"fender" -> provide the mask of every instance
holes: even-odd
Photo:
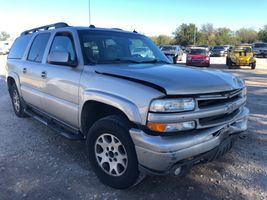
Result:
[[[20,81],[18,74],[12,71],[11,72],[7,72],[6,81],[7,83],[7,79],[10,77],[14,79],[18,90],[20,96],[22,96],[21,92]]]
[[[88,101],[95,101],[109,105],[114,107],[122,111],[128,118],[131,121],[138,124],[142,124],[142,119],[139,113],[138,107],[133,103],[130,101],[121,97],[108,93],[102,91],[94,90],[86,90],[83,92],[83,96],[81,102],[81,106],[79,110],[79,122],[81,126],[81,117],[83,105]]]

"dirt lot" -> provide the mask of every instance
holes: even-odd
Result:
[[[148,177],[140,184],[133,188],[126,190],[115,190],[101,184],[96,177],[88,163],[83,141],[70,141],[56,134],[48,128],[31,119],[18,119],[13,112],[3,76],[0,80],[0,199],[77,199],[184,199],[267,199],[267,75],[267,59],[258,59],[258,65],[256,70],[250,70],[249,68],[229,70],[224,66],[225,58],[212,58],[212,68],[221,69],[245,79],[248,87],[248,106],[251,112],[247,134],[246,138],[238,139],[233,149],[222,158],[214,162],[194,167],[190,173],[183,177]],[[4,73],[3,65],[4,57],[0,55],[0,74]]]

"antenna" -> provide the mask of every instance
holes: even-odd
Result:
[[[89,19],[89,27],[91,24],[91,2],[92,1],[88,0],[88,8],[89,14],[88,12],[89,17],[88,15]]]

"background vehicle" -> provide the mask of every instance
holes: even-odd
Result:
[[[177,63],[177,62],[182,60],[183,55],[183,51],[181,47],[182,46],[176,45],[164,45],[162,46],[161,47],[161,51],[168,57],[172,58],[173,62],[173,63]]]
[[[210,47],[207,45],[199,45],[196,47],[200,47],[204,48],[209,52],[210,51]]]
[[[194,48],[194,45],[187,45],[185,48],[185,52],[188,53],[193,46]]]
[[[203,66],[209,67],[210,65],[210,58],[208,50],[206,48],[198,47],[192,47],[188,54],[187,53],[186,61],[186,65]]]
[[[211,50],[211,52],[210,56],[225,56],[226,54],[225,55],[225,50],[224,46],[214,46]]]
[[[166,57],[152,41],[145,36],[137,33],[114,29],[97,28],[93,26],[87,27],[77,27],[69,26],[65,23],[57,23],[25,31],[16,39],[9,53],[6,66],[7,70],[7,85],[15,114],[19,117],[30,116],[64,136],[71,139],[85,139],[88,152],[88,158],[94,171],[102,183],[117,188],[127,188],[132,186],[142,179],[142,173],[161,175],[169,174],[178,175],[190,169],[193,165],[212,160],[222,155],[231,148],[235,136],[246,130],[249,111],[244,105],[246,101],[246,88],[243,80],[226,73],[188,68],[171,64]],[[135,49],[145,48],[151,51],[151,55],[143,56],[141,51]]]
[[[255,69],[256,67],[256,59],[253,54],[251,46],[247,45],[240,45],[238,46],[237,46],[228,52],[226,59],[226,65],[230,68],[232,68],[233,65],[240,66],[251,66],[251,69]]]
[[[9,53],[10,46],[9,42],[5,41],[1,41],[0,44],[0,55],[5,55]]]
[[[267,55],[267,43],[254,43],[252,46],[252,48],[253,52],[256,57],[266,57]]]

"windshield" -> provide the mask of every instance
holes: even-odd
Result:
[[[247,53],[251,52],[251,48],[249,47],[238,47],[234,50],[236,51],[240,51],[249,52]]]
[[[215,46],[214,45],[213,50],[224,50],[224,47],[222,46]]]
[[[176,47],[170,46],[163,46],[161,50],[164,51],[172,51],[176,50]]]
[[[191,49],[190,52],[191,55],[195,55],[200,54],[206,55],[207,53],[207,51],[203,49]]]
[[[255,43],[254,46],[256,48],[267,48],[267,44],[265,43]]]
[[[85,63],[103,64],[122,63],[153,63],[158,62],[171,63],[160,50],[155,46],[151,40],[144,36],[134,33],[125,33],[112,31],[80,30],[79,35],[84,56]]]

